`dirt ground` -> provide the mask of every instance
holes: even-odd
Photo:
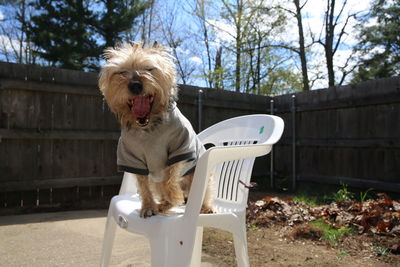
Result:
[[[360,234],[356,233],[342,237],[336,242],[329,242],[322,240],[319,236],[307,235],[295,235],[304,224],[290,225],[283,223],[269,223],[259,226],[253,226],[248,228],[248,245],[250,262],[251,266],[337,266],[400,266],[400,256],[397,250],[393,254],[390,250],[384,249],[395,245],[400,245],[400,240],[398,236],[380,235],[369,233]],[[219,266],[224,267],[235,266],[235,262],[233,242],[231,234],[217,229],[210,228],[206,228],[204,232],[203,251],[217,261]]]
[[[255,267],[262,266],[342,266],[383,266],[400,266],[400,256],[391,254],[381,255],[371,247],[371,240],[367,238],[350,237],[342,244],[334,246],[322,241],[316,241],[304,239],[296,240],[291,239],[286,236],[288,230],[277,226],[261,228],[248,231],[248,242],[250,265]],[[218,262],[218,266],[225,267],[235,266],[235,260],[232,236],[228,233],[215,229],[209,228],[204,231],[203,251]]]

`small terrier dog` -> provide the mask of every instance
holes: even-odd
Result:
[[[178,91],[174,59],[169,53],[167,48],[154,43],[152,46],[144,47],[139,43],[130,44],[123,43],[113,48],[106,49],[104,55],[106,61],[100,72],[99,87],[108,105],[121,124],[121,136],[119,140],[117,151],[117,163],[119,171],[129,172],[136,174],[139,193],[142,201],[140,216],[144,218],[164,212],[174,206],[182,204],[189,191],[192,182],[195,165],[198,158],[204,151],[204,147],[197,137],[190,123],[181,113],[176,105]],[[210,180],[207,189],[201,212],[213,212],[212,202],[213,196],[212,183]]]

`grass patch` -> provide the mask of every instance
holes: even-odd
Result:
[[[375,253],[379,256],[387,256],[385,255],[389,254],[390,250],[386,248],[379,246],[373,246],[373,249]]]
[[[343,227],[339,229],[336,229],[332,227],[321,219],[311,222],[311,226],[312,225],[318,229],[320,229],[322,232],[321,238],[326,241],[329,242],[334,243],[339,241],[339,239],[347,235],[354,233],[354,229]]]
[[[344,258],[345,257],[350,256],[350,254],[346,249],[342,249],[342,248],[338,250],[337,253],[337,258],[340,259]]]
[[[354,192],[350,191],[348,185],[342,183],[340,188],[336,191],[327,193],[315,192],[308,190],[304,190],[299,192],[294,196],[293,200],[296,202],[301,202],[313,207],[320,205],[327,205],[333,202],[345,202],[354,200],[358,200],[362,203],[369,199],[373,199],[377,197],[374,194],[373,189],[369,189],[365,191],[358,191]]]
[[[307,204],[305,205],[311,206],[313,207],[318,206],[318,198],[315,196],[310,195],[303,192],[299,194],[295,196],[294,195],[293,201],[297,202],[301,202]]]
[[[248,230],[251,231],[257,231],[259,228],[255,225],[250,225],[249,227],[248,225]]]

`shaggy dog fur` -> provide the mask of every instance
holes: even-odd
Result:
[[[178,91],[174,59],[165,47],[161,47],[156,42],[153,46],[145,47],[138,43],[130,44],[124,43],[118,46],[106,50],[104,56],[106,61],[101,71],[99,81],[99,87],[108,105],[121,124],[121,136],[118,147],[118,165],[120,170],[131,172],[136,174],[139,193],[142,201],[140,216],[145,218],[156,214],[165,212],[172,207],[183,203],[185,195],[187,195],[193,178],[193,168],[197,159],[204,149],[197,138],[189,122],[182,115],[176,105]],[[212,212],[212,201],[213,197],[211,181],[205,195],[202,212]],[[187,171],[187,163],[192,165],[191,170]]]

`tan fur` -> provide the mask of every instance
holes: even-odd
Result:
[[[127,86],[130,80],[135,77],[142,81],[144,85],[144,92],[155,96],[152,113],[154,119],[161,116],[167,111],[169,102],[171,97],[176,97],[178,92],[177,87],[175,65],[173,61],[173,57],[169,54],[167,49],[159,46],[144,48],[138,44],[132,45],[124,43],[114,48],[110,48],[106,50],[104,56],[107,60],[101,71],[99,81],[99,87],[104,97],[112,112],[116,114],[122,126],[130,125],[134,125],[131,114],[126,102],[130,95]]]
[[[166,113],[171,102],[177,98],[178,91],[176,80],[176,73],[174,59],[169,53],[168,49],[159,45],[156,43],[152,46],[144,47],[139,43],[129,44],[125,42],[113,48],[106,49],[104,55],[106,62],[101,71],[99,79],[99,87],[107,103],[111,110],[117,117],[122,127],[132,128],[137,131],[151,130],[156,125],[156,121],[162,119]],[[139,192],[142,200],[142,207],[140,216],[145,218],[156,214],[165,212],[172,207],[183,203],[184,197],[190,188],[193,175],[183,178],[179,174],[182,168],[182,163],[178,163],[166,168],[164,172],[164,180],[159,183],[155,183],[147,176],[137,175],[137,180]],[[132,115],[127,103],[132,96],[128,89],[128,82],[133,79],[140,80],[143,84],[143,94],[148,94],[154,96],[149,123],[146,126],[138,125]],[[212,211],[212,202],[213,196],[210,183],[206,196],[202,210],[208,212]]]

